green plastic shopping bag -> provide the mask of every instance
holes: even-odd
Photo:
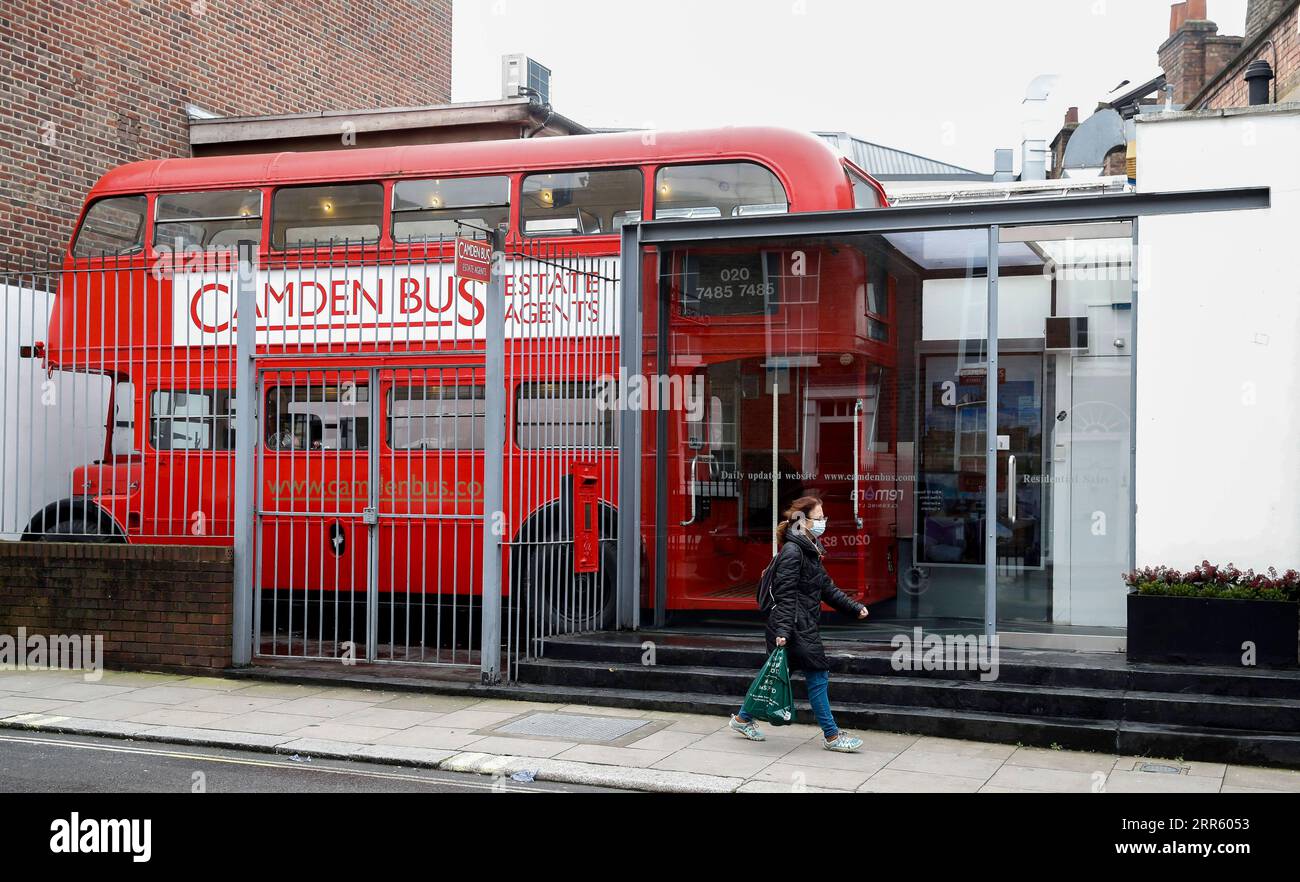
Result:
[[[775,726],[791,725],[796,719],[790,678],[785,647],[778,647],[767,660],[750,686],[741,711],[757,720],[767,722]]]

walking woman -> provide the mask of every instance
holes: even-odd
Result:
[[[809,496],[795,501],[785,515],[786,520],[778,528],[779,551],[774,564],[773,585],[774,599],[766,626],[767,651],[770,655],[777,647],[786,646],[790,670],[804,672],[809,700],[817,722],[823,730],[825,748],[836,752],[855,752],[863,745],[860,739],[839,730],[834,720],[828,698],[829,662],[820,636],[819,619],[823,601],[847,616],[864,620],[868,614],[866,606],[850,599],[833,583],[822,562],[825,552],[820,540],[827,526],[821,498]],[[730,728],[752,741],[765,740],[752,717],[742,711],[730,719]]]

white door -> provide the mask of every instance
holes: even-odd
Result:
[[[1126,590],[1122,575],[1128,568],[1131,523],[1130,504],[1130,357],[1077,357],[1073,359],[1072,406],[1068,414],[1070,474],[1069,489],[1071,624],[1122,627],[1126,624]]]

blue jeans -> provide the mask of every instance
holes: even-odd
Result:
[[[828,696],[829,672],[825,671],[805,672],[809,701],[818,725],[822,728],[825,738],[829,740],[837,736],[839,731],[832,714]],[[744,722],[752,722],[752,717],[742,711],[736,715]]]

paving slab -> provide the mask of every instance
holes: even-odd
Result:
[[[136,688],[123,695],[133,701],[161,705],[176,705],[191,704],[218,694],[222,691],[192,686],[183,687],[171,682],[158,685]]]
[[[378,744],[436,749],[459,750],[485,737],[474,730],[462,728],[457,729],[432,726],[416,726],[408,729],[388,733],[377,741]]]
[[[877,771],[878,767],[866,766],[856,770],[838,769],[777,762],[760,771],[752,780],[781,784],[787,792],[811,788],[849,792],[855,790],[863,784]]]
[[[372,744],[392,733],[393,730],[374,726],[350,725],[334,720],[326,720],[325,722],[309,724],[285,734],[309,739],[362,744]]]
[[[269,735],[282,735],[303,729],[308,726],[328,722],[327,718],[319,718],[282,714],[271,711],[256,711],[251,713],[229,716],[223,724],[231,730]]]
[[[878,793],[970,793],[977,792],[984,784],[983,780],[963,777],[886,768],[876,773],[859,788],[857,792]]]
[[[8,697],[0,698],[0,718],[11,715],[29,713],[51,712],[63,707],[76,706],[78,702],[47,698],[35,698],[24,693]]]
[[[654,764],[653,768],[664,770],[717,775],[728,777],[751,778],[774,761],[774,757],[751,754],[728,753],[687,748],[677,752]]]
[[[430,712],[398,709],[381,705],[369,707],[336,718],[337,722],[344,724],[375,727],[396,730],[406,729],[420,725],[434,725],[446,714]]]
[[[1084,793],[1102,792],[1107,780],[1107,773],[1099,771],[1092,772],[1023,766],[1004,765],[988,779],[987,785],[1027,791]]]
[[[1006,761],[1006,765],[1043,769],[1079,772],[1094,772],[1109,773],[1118,764],[1118,757],[1111,755],[1072,751],[1055,751],[1048,749],[1023,747],[1016,750]]]
[[[171,726],[213,728],[221,728],[229,718],[229,714],[212,713],[168,707],[162,707],[124,717],[126,721],[156,726]]]
[[[339,698],[330,693],[289,700],[277,705],[274,710],[279,713],[328,718],[339,718],[373,706],[373,704],[348,698]]]
[[[1223,779],[1223,786],[1246,787],[1284,792],[1300,792],[1300,771],[1242,766],[1229,766],[1226,770]]]
[[[949,751],[936,752],[922,749],[919,744],[896,756],[887,766],[890,770],[927,773],[948,776],[976,779],[981,783],[986,782],[1004,763],[1004,759],[986,757],[978,754],[967,755]]]
[[[1194,777],[1185,775],[1142,772],[1113,771],[1107,778],[1106,791],[1112,793],[1195,793],[1218,792],[1222,783],[1217,779],[1202,776]]]

